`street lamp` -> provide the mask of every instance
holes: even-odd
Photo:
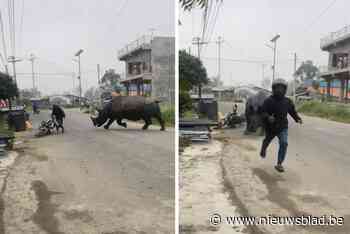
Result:
[[[278,34],[275,36],[270,40],[274,45],[272,49],[273,49],[273,77],[272,81],[274,81],[275,77],[275,72],[276,68],[275,70],[276,62],[276,45],[277,41],[280,37],[280,35]],[[268,47],[272,48],[269,46],[268,46]]]
[[[78,61],[79,71],[78,70],[79,74],[78,76],[79,82],[79,100],[80,98],[79,102],[81,105],[82,97],[82,93],[81,78],[81,69],[80,56],[83,52],[83,49],[81,49],[75,53],[75,56],[78,57]]]

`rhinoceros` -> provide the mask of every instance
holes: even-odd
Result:
[[[145,123],[142,129],[145,130],[152,124],[152,118],[156,118],[159,122],[161,126],[161,130],[165,130],[164,121],[160,110],[159,101],[150,99],[142,96],[117,96],[112,99],[109,103],[104,106],[102,110],[98,110],[98,116],[96,117],[91,116],[91,119],[94,125],[94,126],[101,127],[108,119],[108,123],[104,127],[106,130],[116,120],[119,125],[125,128],[127,127],[127,123],[121,120],[126,119],[135,121],[143,119]]]
[[[271,94],[267,91],[259,91],[258,93],[254,95],[249,97],[247,100],[245,109],[246,123],[246,133],[255,132],[256,132],[259,127],[263,127],[263,122],[261,114],[261,106],[262,108],[264,102]]]

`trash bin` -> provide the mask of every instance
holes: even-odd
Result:
[[[216,100],[201,100],[199,103],[199,113],[204,116],[205,116],[210,120],[217,121],[218,119],[218,104]]]
[[[25,131],[26,129],[26,118],[25,111],[23,110],[12,110],[14,111],[10,111],[10,112],[8,115],[8,123],[10,127],[15,129],[15,131]]]

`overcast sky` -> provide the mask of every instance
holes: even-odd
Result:
[[[217,19],[215,30],[210,41],[215,42],[218,36],[222,36],[225,41],[222,46],[222,57],[226,59],[251,60],[263,63],[243,63],[223,61],[222,70],[222,79],[226,85],[253,83],[261,84],[263,64],[266,60],[265,76],[272,77],[271,67],[273,51],[265,45],[277,33],[281,35],[277,43],[277,64],[276,69],[278,77],[290,79],[293,71],[293,53],[297,52],[298,64],[304,60],[310,59],[318,65],[327,65],[327,53],[320,51],[320,38],[333,31],[340,29],[350,23],[350,1],[346,0],[296,0],[292,1],[270,0],[247,0],[243,1],[229,0],[224,0]],[[195,10],[190,13],[180,11],[180,19],[183,25],[179,27],[180,41],[180,47],[188,49],[191,45],[191,38],[200,34],[202,11]],[[210,76],[217,76],[217,60],[208,58],[217,58],[217,43],[210,43],[205,48],[201,55]],[[193,55],[198,55],[193,45],[191,51]]]
[[[124,72],[124,65],[117,60],[117,51],[130,42],[145,34],[150,34],[153,27],[155,36],[160,35],[174,36],[174,0],[153,0],[149,1],[131,0],[35,0],[29,1],[15,0],[16,42],[16,56],[23,58],[28,58],[31,52],[39,58],[35,61],[35,71],[41,73],[77,73],[78,65],[72,61],[74,53],[81,48],[85,50],[81,56],[83,92],[88,87],[97,85],[97,63],[101,64],[102,73],[108,68],[113,68],[120,72]],[[57,93],[72,89],[73,83],[77,88],[78,80],[73,81],[72,75],[58,76],[40,75],[38,79],[38,89],[46,94]],[[9,34],[8,1],[1,1],[0,5],[5,27],[7,47],[9,47]],[[32,84],[30,75],[18,75],[19,88],[30,88]],[[31,66],[29,60],[17,63],[17,73],[31,73]],[[21,28],[22,7],[23,9],[23,24]],[[8,56],[12,53],[8,50]],[[12,65],[10,69],[12,74]]]

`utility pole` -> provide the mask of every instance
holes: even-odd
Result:
[[[201,41],[200,37],[194,37],[192,41],[192,45],[193,44],[197,46],[197,56],[200,60],[200,50],[202,45],[204,44],[208,44],[208,42],[205,42]]]
[[[80,100],[82,97],[82,93],[81,78],[81,66],[80,57],[80,53],[78,56],[78,65],[79,69],[78,67],[79,78],[78,76],[79,82],[79,94]],[[81,100],[79,101],[81,102]]]
[[[296,103],[296,84],[297,86],[296,81],[296,67],[297,59],[297,55],[298,54],[294,53],[294,75],[293,73],[294,81],[293,90],[294,96],[293,94],[294,103]]]
[[[218,38],[218,41],[216,42],[218,45],[218,79],[220,82],[221,76],[221,46],[224,41],[220,35]]]
[[[0,12],[0,23],[2,38],[2,45],[3,47],[5,60],[6,60],[4,65],[5,67],[6,74],[9,74],[8,67],[8,60],[6,46],[4,31],[4,29],[2,17],[1,10]]]
[[[192,41],[192,45],[193,44],[197,46],[197,54],[199,61],[200,59],[200,53],[201,45],[206,44],[208,43],[206,42],[201,41],[200,37],[194,37]],[[201,83],[198,88],[198,96],[201,101]]]
[[[274,43],[273,50],[273,82],[275,78],[276,62],[276,47],[277,41],[280,37],[280,35],[278,34],[270,40],[272,41],[270,42]]]
[[[262,65],[262,81],[264,81],[264,79],[265,73],[264,75],[265,71],[264,73],[265,69],[265,66],[267,65],[263,64]]]
[[[100,84],[100,64],[97,64],[97,70],[98,80],[98,84]]]
[[[32,79],[33,93],[36,87],[35,86],[35,79],[34,66],[34,62],[36,58],[33,53],[32,55],[31,53],[29,60],[31,61],[32,69]]]
[[[20,59],[15,59],[15,56],[9,56],[8,61],[10,63],[12,63],[13,67],[13,78],[17,86],[16,72],[16,68],[15,63],[18,62],[23,61]]]
[[[78,74],[79,84],[79,96],[80,100],[79,101],[81,105],[82,103],[82,93],[81,78],[81,67],[80,56],[83,51],[81,48],[80,50],[76,52],[75,56],[78,57],[78,72],[79,76]]]

